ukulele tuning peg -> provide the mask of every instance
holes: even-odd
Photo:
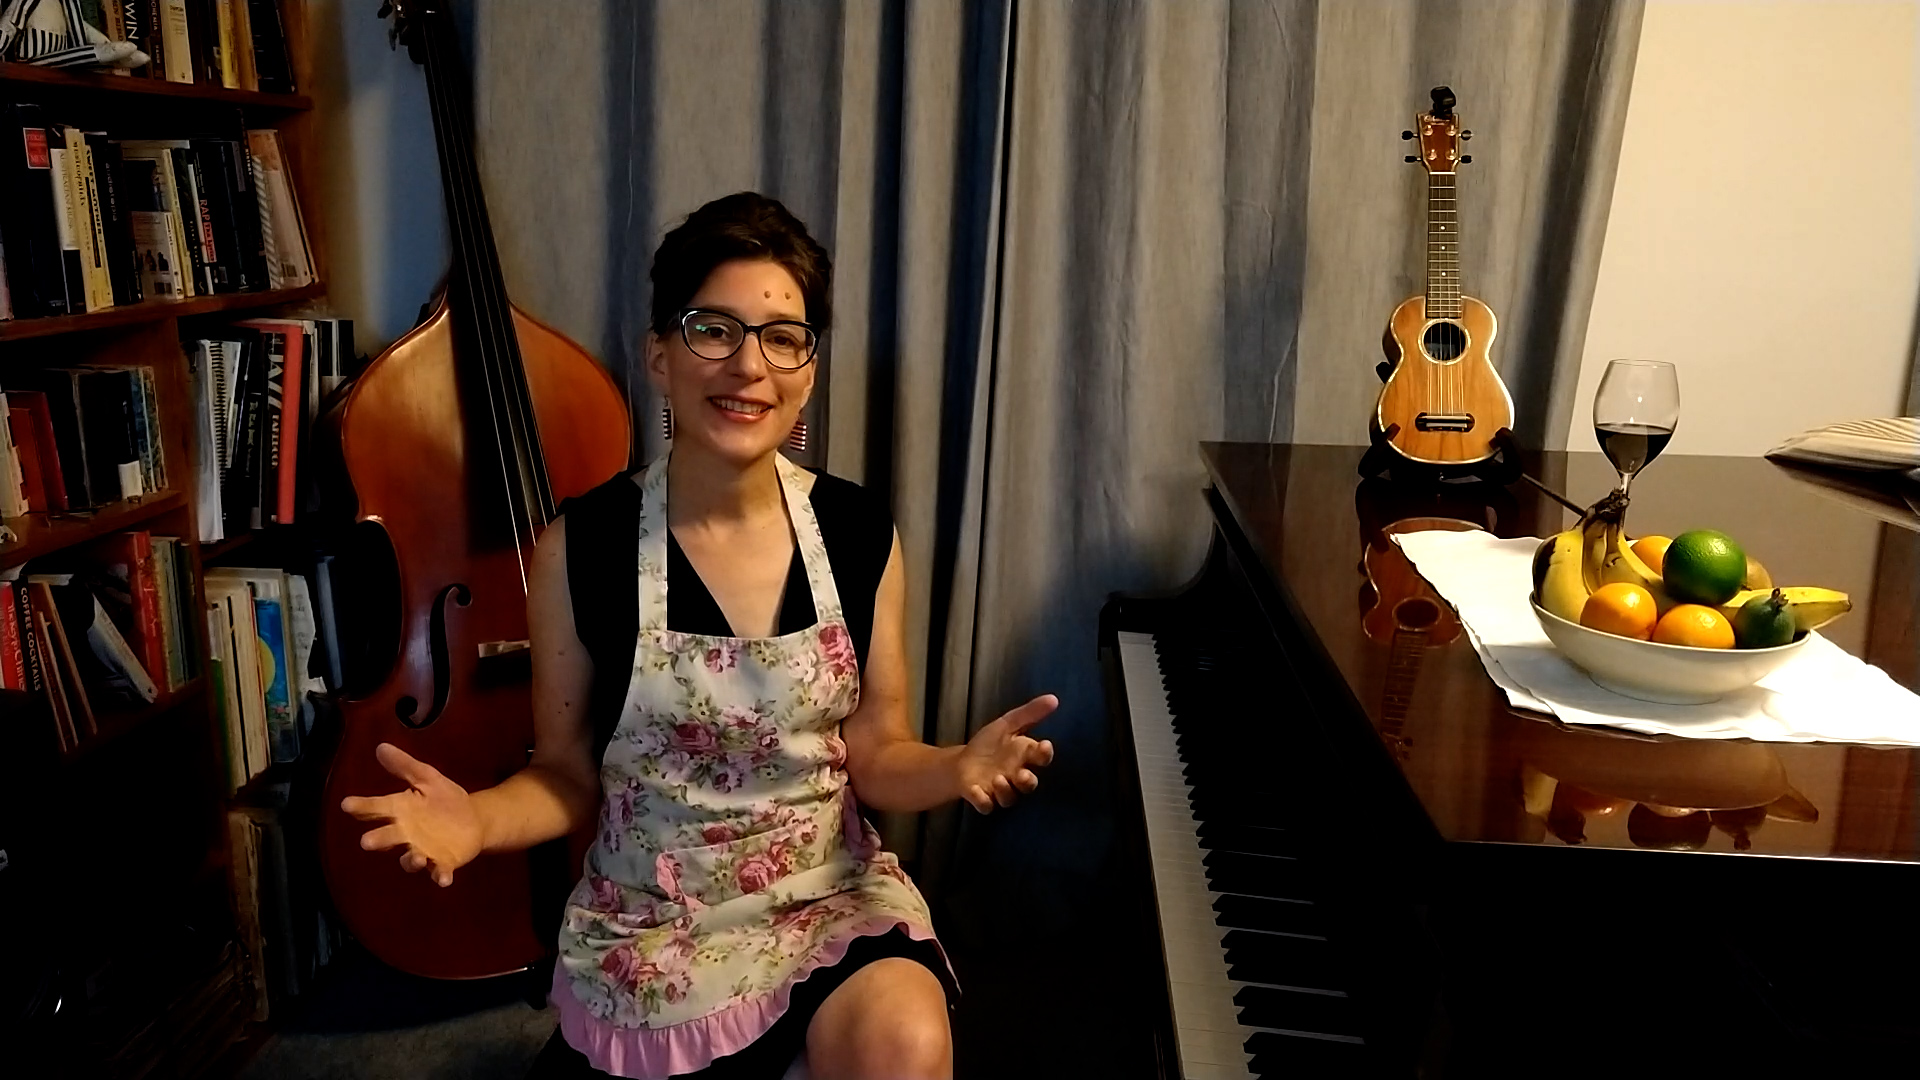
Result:
[[[1410,140],[1414,138],[1414,132],[1410,130],[1402,130],[1400,137],[1403,140]]]
[[[1460,137],[1464,140],[1471,140],[1473,133],[1470,129],[1468,130],[1463,130]]]
[[[1460,159],[1462,164],[1471,163],[1473,159],[1471,155],[1465,155]]]
[[[1416,163],[1420,160],[1417,156],[1409,155],[1404,158],[1405,163]]]

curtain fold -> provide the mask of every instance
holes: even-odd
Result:
[[[1549,4],[1423,0],[1067,3],[1063,0],[579,1],[540,5],[478,0],[473,11],[478,148],[508,281],[518,302],[595,350],[631,390],[641,460],[661,450],[656,409],[639,370],[651,252],[666,229],[707,199],[750,187],[782,199],[833,250],[837,316],[809,417],[821,434],[810,460],[890,494],[907,561],[917,706],[925,735],[950,744],[1036,692],[1060,692],[1063,710],[1043,730],[1062,751],[1039,796],[970,846],[1061,881],[1091,881],[1104,856],[1110,820],[1095,626],[1108,593],[1175,585],[1198,566],[1207,536],[1198,440],[1364,441],[1380,328],[1395,303],[1419,289],[1418,187],[1397,136],[1435,83],[1451,83],[1478,138],[1463,187],[1467,282],[1504,320],[1497,356],[1535,444],[1565,432],[1637,40],[1640,0]],[[934,881],[962,817],[946,812],[926,821],[925,868]],[[888,841],[913,853],[914,822],[891,821]]]

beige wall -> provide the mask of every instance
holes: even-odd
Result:
[[[1650,0],[1647,6],[1620,164],[1568,448],[1592,450],[1591,397],[1608,358],[1661,359],[1679,366],[1683,410],[1672,453],[1756,455],[1797,431],[1845,419],[1898,414],[1903,403],[1920,285],[1920,229],[1916,229],[1916,129],[1920,127],[1920,2]]]

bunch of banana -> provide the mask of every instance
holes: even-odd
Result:
[[[1574,526],[1541,542],[1533,561],[1533,581],[1538,602],[1547,611],[1568,621],[1579,622],[1588,597],[1603,585],[1624,581],[1646,589],[1655,600],[1658,614],[1665,615],[1677,602],[1666,591],[1661,574],[1634,553],[1623,531],[1628,497],[1615,491],[1592,506]],[[1781,590],[1791,607],[1799,633],[1822,627],[1851,610],[1851,600],[1844,592],[1816,587],[1788,587]],[[1765,577],[1765,570],[1756,563],[1750,567],[1749,586],[1721,605],[1722,614],[1731,620],[1741,607],[1756,596],[1771,595],[1771,581],[1755,580]]]

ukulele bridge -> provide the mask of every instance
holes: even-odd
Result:
[[[1474,426],[1474,418],[1472,414],[1464,413],[1435,413],[1421,412],[1415,418],[1415,429],[1424,432],[1452,432],[1463,433],[1471,431]]]

